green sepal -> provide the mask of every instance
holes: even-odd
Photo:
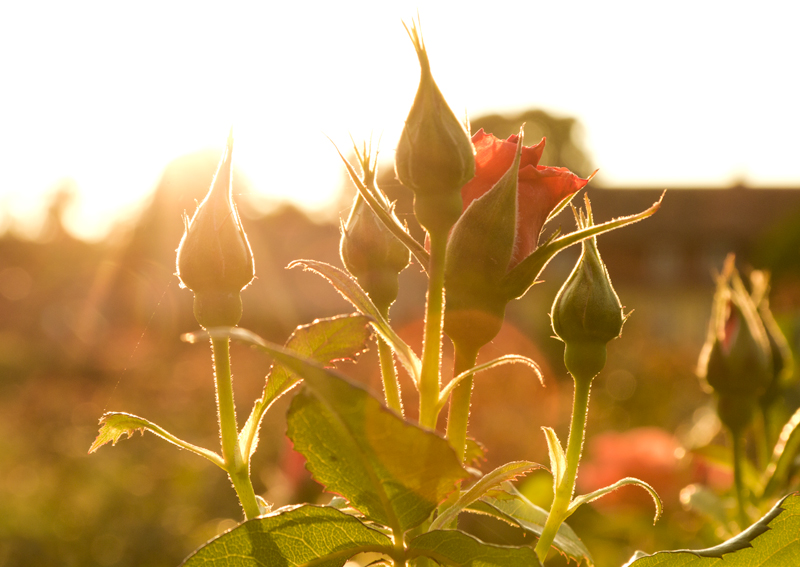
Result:
[[[502,281],[502,292],[507,301],[523,296],[531,286],[535,284],[540,273],[549,262],[558,252],[587,238],[637,222],[651,216],[659,209],[664,195],[662,194],[661,198],[646,210],[634,215],[622,217],[551,239],[537,249],[513,268]]]

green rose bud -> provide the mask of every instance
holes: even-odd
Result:
[[[250,283],[254,276],[254,263],[251,249],[232,198],[231,189],[232,172],[231,168],[232,138],[231,134],[208,194],[200,204],[190,221],[185,217],[186,230],[177,251],[177,274],[182,284],[194,292],[194,314],[199,324],[206,328],[217,326],[235,326],[241,318],[242,310],[240,291]]]
[[[444,328],[451,340],[461,348],[474,352],[494,338],[501,328],[508,299],[502,292],[501,280],[506,276],[515,246],[515,238],[517,226],[517,190],[522,138],[521,133],[517,140],[515,159],[509,169],[491,189],[470,203],[453,228],[448,242],[445,267],[446,306]]]
[[[698,374],[718,396],[718,411],[721,421],[733,431],[739,431],[749,423],[759,398],[764,394],[773,377],[773,362],[769,338],[756,306],[744,286],[735,268],[733,256],[728,256],[722,273],[718,278],[707,339],[701,353],[698,365]]]
[[[606,364],[606,346],[609,341],[620,336],[625,317],[618,297],[612,285],[606,268],[602,261],[597,248],[595,236],[582,241],[582,253],[577,264],[557,295],[552,308],[552,327],[558,338],[565,342],[565,365],[576,380],[592,380]],[[581,211],[576,217],[579,229],[594,225],[589,202],[586,197],[586,215]]]
[[[357,280],[379,309],[386,311],[396,299],[399,287],[398,274],[408,266],[410,259],[410,253],[406,246],[384,226],[361,195],[357,193],[347,222],[343,224],[340,245],[340,253],[344,266]],[[371,165],[369,156],[362,155],[362,167],[364,171],[364,185],[390,209],[385,195],[374,185],[375,171]]]
[[[395,166],[398,180],[415,193],[415,213],[420,224],[429,231],[447,232],[459,217],[462,211],[461,187],[475,175],[474,149],[467,131],[449,107],[432,76],[426,50],[416,27],[412,27],[409,33],[416,49],[421,68],[420,84],[397,146]]]

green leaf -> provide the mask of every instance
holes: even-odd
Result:
[[[427,557],[441,565],[463,567],[531,567],[541,565],[532,548],[528,547],[519,547],[503,546],[484,543],[470,535],[454,530],[438,530],[427,532],[413,539],[408,545],[408,556],[413,557]]]
[[[800,448],[800,409],[798,409],[784,426],[774,449],[772,457],[764,473],[764,488],[762,497],[769,498],[778,492],[784,486],[791,465]]]
[[[800,553],[800,496],[794,494],[786,497],[779,502],[760,520],[738,535],[717,546],[702,550],[682,550],[658,552],[652,555],[644,555],[639,551],[624,567],[708,567],[722,565],[726,567],[796,567]]]
[[[541,535],[548,515],[547,511],[533,504],[510,483],[504,483],[502,490],[483,497],[465,510],[466,511],[490,515],[519,527],[537,536]],[[585,560],[589,565],[593,565],[594,561],[589,551],[575,533],[566,523],[562,523],[552,544],[554,548],[569,559],[574,561],[578,564]]]
[[[443,529],[465,508],[501,484],[514,479],[536,469],[545,468],[541,465],[533,462],[519,461],[505,464],[497,468],[484,476],[471,487],[462,493],[453,505],[446,509],[430,526],[430,530]]]
[[[175,436],[159,426],[143,418],[131,414],[120,412],[108,412],[103,415],[99,422],[101,426],[98,435],[88,451],[92,453],[110,441],[114,446],[124,434],[129,438],[137,431],[143,434],[148,431],[177,446],[204,457],[225,470],[224,462],[221,456],[211,451],[187,442]]]
[[[340,294],[360,312],[372,318],[371,322],[375,329],[390,346],[415,383],[418,384],[421,371],[421,362],[411,348],[397,335],[372,302],[367,294],[349,274],[331,265],[321,262],[310,260],[298,260],[289,264],[289,268],[300,266],[306,270],[314,272],[328,280]]]
[[[654,520],[654,525],[662,514],[663,508],[661,500],[654,488],[647,483],[638,479],[630,477],[626,477],[609,486],[599,489],[588,494],[576,497],[570,504],[568,510],[568,514],[572,514],[580,506],[598,499],[618,489],[623,486],[630,485],[638,486],[646,490],[653,498],[656,509]]]
[[[286,348],[326,366],[338,360],[353,360],[367,348],[366,344],[370,335],[368,317],[358,314],[317,320],[308,325],[298,327],[286,343]],[[260,424],[265,413],[274,402],[298,383],[300,379],[298,375],[280,363],[275,363],[267,379],[262,397],[257,401],[239,436],[242,454],[250,458],[257,447]],[[260,343],[255,343],[248,335],[244,341],[260,347]]]
[[[240,567],[341,567],[350,557],[363,552],[392,553],[392,543],[388,537],[366,526],[356,518],[329,507],[306,505],[280,510],[270,515],[245,522],[228,532],[212,540],[196,551],[182,563],[186,567],[225,567],[233,565]]]
[[[566,470],[566,457],[562,446],[554,430],[549,427],[541,427],[545,433],[547,442],[551,468],[551,472],[553,476],[554,490],[554,495],[558,486],[560,486],[564,474]]]
[[[304,378],[304,388],[294,399],[288,415],[288,434],[295,446],[308,460],[308,467],[317,481],[347,499],[366,515],[396,530],[405,531],[423,522],[443,499],[454,490],[456,483],[469,477],[448,441],[436,433],[405,421],[358,385],[351,383],[337,372],[323,368],[276,346],[272,355]]]
[[[396,530],[405,531],[423,522],[446,496],[455,489],[455,483],[468,477],[449,443],[437,434],[405,421],[361,388],[335,376],[325,376],[313,383],[306,373],[306,386],[294,399],[288,415],[287,433],[297,450],[308,459],[308,467],[315,479],[332,492],[342,495],[367,516]]]

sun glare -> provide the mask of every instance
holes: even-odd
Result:
[[[4,185],[0,190],[0,225],[35,237],[49,196],[70,179],[81,193],[66,217],[69,230],[84,238],[101,238],[120,219],[133,214],[156,184],[161,171],[174,158],[203,149],[222,148],[231,125],[235,134],[234,161],[265,199],[288,200],[335,218],[344,173],[328,138],[346,152],[352,141],[380,136],[382,157],[389,160],[417,86],[418,66],[402,24],[419,13],[436,80],[457,115],[542,108],[559,115],[578,117],[586,134],[585,142],[607,183],[622,186],[728,185],[743,179],[751,185],[798,185],[797,145],[792,136],[800,125],[800,111],[792,99],[798,88],[788,25],[798,14],[770,6],[755,14],[729,6],[724,12],[693,6],[690,20],[673,6],[667,14],[629,2],[495,3],[490,10],[446,10],[443,2],[395,2],[390,9],[366,2],[270,7],[254,2],[234,2],[221,6],[185,2],[129,4],[82,2],[54,5],[45,15],[26,3],[0,8],[2,67],[8,89],[0,117],[0,151],[5,158]]]

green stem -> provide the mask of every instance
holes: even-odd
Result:
[[[458,384],[451,394],[446,435],[462,462],[465,456],[467,431],[470,412],[470,407],[473,382],[473,377],[471,376]],[[476,362],[478,351],[461,349],[456,343],[455,348],[454,377],[473,368]]]
[[[441,349],[444,306],[444,281],[445,259],[448,233],[429,232],[431,251],[430,256],[429,275],[422,357],[422,365],[419,389],[420,398],[419,424],[432,429],[436,429],[437,415],[437,408],[440,390]]]
[[[734,483],[738,506],[738,510],[740,529],[743,530],[749,526],[749,520],[746,511],[745,500],[746,496],[743,479],[743,472],[745,455],[744,454],[744,439],[741,431],[738,432],[731,429],[732,442],[733,448]]]
[[[379,336],[377,340],[381,371],[385,397],[388,407],[396,412],[403,417],[403,410],[402,401],[396,370],[394,363],[393,352],[390,346]]]
[[[236,418],[233,391],[228,338],[211,338],[214,367],[218,414],[223,460],[227,471],[244,511],[246,519],[250,519],[259,515],[259,508],[249,474],[249,463],[243,459],[238,440],[238,429]]]
[[[543,563],[560,526],[569,515],[569,507],[573,495],[585,434],[585,429],[592,379],[575,379],[575,384],[572,419],[566,453],[566,469],[561,482],[556,489],[553,502],[545,526],[537,544],[535,551],[539,559]]]

